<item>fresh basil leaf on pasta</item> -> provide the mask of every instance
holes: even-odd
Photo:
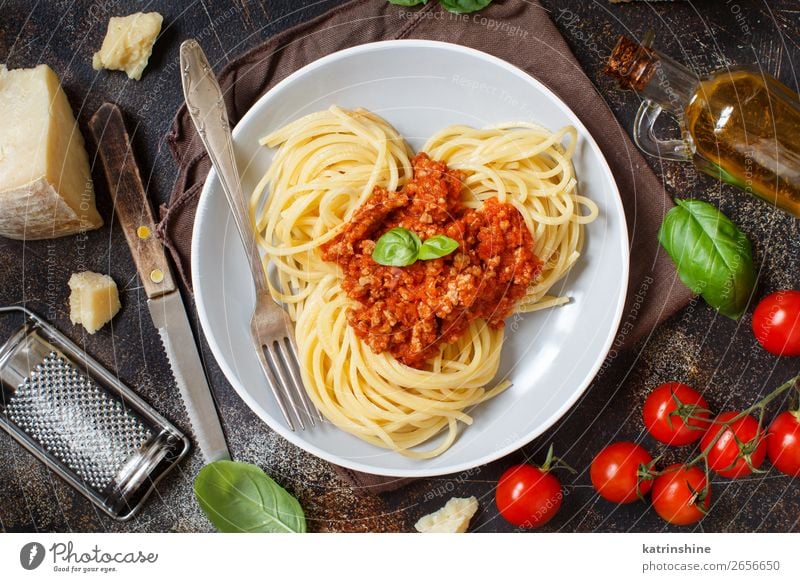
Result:
[[[379,264],[387,266],[406,266],[412,264],[417,260],[419,252],[421,246],[421,242],[417,234],[405,228],[397,227],[388,231],[378,239],[372,254],[372,258]]]
[[[698,200],[676,200],[676,206],[667,213],[658,234],[659,241],[675,263],[679,276],[683,283],[695,293],[701,295],[708,304],[727,317],[738,320],[745,310],[754,289],[756,280],[750,241],[724,214],[711,204]]]
[[[444,257],[455,251],[458,247],[458,242],[444,235],[434,236],[422,243],[418,235],[412,231],[401,227],[397,227],[388,231],[378,239],[372,257],[377,263],[387,266],[405,266],[413,264],[417,260],[429,260]]]
[[[482,9],[489,5],[493,0],[440,0],[441,5],[447,10],[454,13],[471,13]]]
[[[418,259],[423,260],[429,260],[443,257],[448,255],[455,251],[458,247],[458,242],[444,235],[437,235],[424,241],[420,248],[418,255]]]
[[[194,481],[194,493],[201,507],[215,527],[222,533],[302,533],[306,531],[306,522],[303,510],[298,501],[257,466],[247,463],[223,460],[210,463],[201,469]]]
[[[387,0],[392,4],[403,6],[408,6],[406,7],[415,6],[421,4],[427,4],[427,0]]]

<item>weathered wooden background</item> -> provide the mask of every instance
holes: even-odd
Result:
[[[512,531],[498,515],[493,501],[496,479],[508,465],[527,459],[542,461],[549,443],[580,473],[562,476],[567,493],[561,512],[546,528],[561,531],[670,531],[645,503],[617,507],[598,499],[591,488],[586,467],[602,444],[619,439],[641,439],[653,452],[662,450],[644,434],[638,410],[651,387],[666,380],[682,380],[703,389],[716,410],[745,406],[798,371],[798,359],[776,359],[759,348],[750,330],[750,314],[737,323],[718,316],[700,300],[655,331],[641,347],[617,357],[561,422],[519,453],[463,474],[418,481],[398,491],[377,496],[357,495],[329,466],[284,441],[264,426],[236,395],[205,348],[206,361],[232,451],[236,459],[257,463],[300,498],[314,531],[409,531],[420,516],[442,506],[450,497],[476,495],[481,506],[472,528],[478,531]],[[182,99],[177,64],[179,41],[190,36],[201,40],[217,70],[230,59],[277,32],[337,5],[336,1],[256,0],[171,2],[167,0],[140,1],[62,0],[36,3],[25,0],[0,0],[0,61],[14,68],[48,62],[59,75],[85,132],[87,118],[104,100],[119,102],[136,128],[135,143],[143,175],[154,201],[165,202],[177,172],[163,138]],[[109,219],[105,227],[85,237],[24,243],[0,239],[0,304],[25,302],[74,338],[175,423],[186,429],[186,418],[170,378],[169,369],[149,319],[122,233]],[[796,63],[800,63],[800,3],[796,0],[746,0],[613,4],[600,0],[543,0],[586,71],[628,131],[638,104],[637,96],[618,91],[600,70],[619,33],[641,36],[648,28],[656,31],[656,46],[703,73],[734,63],[756,65],[797,90]],[[0,433],[0,529],[7,531],[207,531],[211,528],[192,497],[191,484],[201,462],[197,452],[161,483],[142,514],[124,525],[106,518],[4,434]],[[760,271],[760,294],[781,288],[800,288],[800,222],[695,172],[690,166],[657,162],[654,167],[674,196],[696,196],[716,203],[752,238]],[[713,512],[695,529],[707,531],[800,531],[800,482],[772,473],[735,482],[715,480]],[[131,82],[122,74],[97,74],[91,67],[91,55],[101,43],[109,16],[155,9],[165,15],[165,30],[142,81]],[[93,336],[84,336],[68,322],[68,274],[80,267],[108,272],[120,283],[124,308],[112,326]],[[95,171],[100,211],[107,218],[111,207],[100,171]],[[670,461],[690,453],[668,451]]]

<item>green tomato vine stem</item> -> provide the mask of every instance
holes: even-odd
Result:
[[[766,407],[773,401],[785,393],[793,388],[798,389],[798,383],[800,380],[800,375],[797,375],[781,385],[766,396],[749,407],[745,409],[729,420],[720,423],[714,420],[704,419],[700,418],[706,422],[719,424],[721,428],[707,446],[693,459],[684,465],[688,466],[686,467],[695,465],[702,461],[706,461],[708,455],[718,441],[730,427],[734,423],[751,414],[757,411],[759,412],[758,423],[758,431],[756,439],[761,435]],[[741,450],[743,446],[751,449],[749,443],[738,443]],[[752,447],[754,451],[756,443]]]

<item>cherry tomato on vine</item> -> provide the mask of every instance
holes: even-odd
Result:
[[[647,398],[642,409],[644,424],[650,434],[659,441],[675,446],[690,444],[700,439],[709,426],[708,419],[712,416],[708,410],[708,404],[699,393],[687,385],[679,382],[669,382],[656,387]]]
[[[634,502],[649,491],[652,485],[652,480],[648,477],[647,472],[652,461],[652,457],[646,449],[633,442],[617,442],[606,447],[597,454],[590,466],[590,477],[595,490],[604,498],[609,501],[622,504]]]
[[[800,411],[784,411],[774,419],[767,432],[767,453],[772,464],[780,471],[788,475],[796,477],[800,476]]]
[[[673,464],[666,468],[654,480],[651,496],[654,509],[661,518],[674,525],[689,525],[702,519],[710,507],[711,499],[711,489],[703,470],[695,466],[686,466],[679,464]]]
[[[766,456],[767,446],[763,431],[759,430],[758,421],[750,414],[732,422],[728,427],[722,425],[739,416],[738,412],[728,411],[720,414],[714,419],[714,423],[701,439],[700,448],[704,452],[708,449],[707,456],[708,466],[718,474],[724,477],[734,478],[749,475],[762,464]]]
[[[758,304],[753,315],[752,325],[755,336],[761,345],[768,351],[777,355],[796,356],[800,355],[800,291],[790,290],[776,292],[766,296]]]

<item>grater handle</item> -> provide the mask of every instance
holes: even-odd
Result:
[[[35,320],[39,319],[35,314],[26,308],[21,306],[12,305],[10,306],[0,306],[0,313],[9,313],[18,312],[23,313],[29,317]]]
[[[16,305],[10,305],[6,306],[0,306],[0,314],[22,313],[31,321],[26,321],[26,323],[32,322],[63,344],[78,353],[83,353],[86,359],[96,366],[103,367],[94,360],[73,342],[47,322],[30,310],[22,306]],[[2,355],[7,346],[5,344],[0,347],[0,360],[2,360]]]
[[[6,315],[14,313],[20,313],[25,315],[30,320],[38,325],[42,325],[44,322],[31,311],[24,307],[16,305],[10,305],[6,306],[0,306],[0,315]],[[20,332],[24,330],[25,326],[23,328],[14,333],[8,338],[0,338],[0,368],[1,368],[7,354],[15,342],[15,337],[19,336]]]

